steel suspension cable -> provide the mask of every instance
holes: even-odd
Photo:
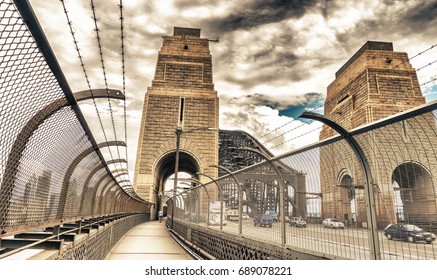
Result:
[[[407,60],[406,62],[408,62],[409,62],[415,58],[420,56],[436,47],[437,45],[437,44],[433,44],[428,48],[422,51],[421,51]],[[437,60],[430,63],[417,69],[416,71],[419,71],[437,62]],[[437,78],[434,78],[429,81],[420,84],[420,86],[423,86],[433,82],[437,80]],[[400,63],[393,67],[396,68],[405,63],[405,62],[402,62]]]
[[[120,0],[119,4],[120,14],[120,26],[121,46],[121,50],[122,72],[122,90],[125,97],[123,104],[124,115],[125,141],[127,147],[127,115],[126,94],[126,88],[125,67],[125,55],[124,34],[124,27],[123,6],[123,2],[124,1]],[[126,148],[126,159],[128,163],[128,152]],[[127,164],[128,169],[129,168],[129,164]]]
[[[420,86],[423,86],[433,82],[437,80],[437,76],[436,78],[432,78],[432,79],[424,83],[420,84]]]
[[[427,67],[432,65],[437,62],[437,60],[435,60],[423,66],[418,68],[416,71],[417,72]]]
[[[120,28],[121,46],[121,50],[122,72],[122,88],[125,99],[123,100],[124,120],[124,129],[126,148],[125,153],[127,165],[127,169],[129,170],[129,158],[127,146],[128,146],[127,122],[127,105],[126,98],[127,100],[126,93],[126,77],[125,54],[125,50],[124,37],[125,39],[124,30],[124,25],[123,6],[123,2],[124,1],[120,0],[119,9],[120,7]],[[132,182],[130,178],[129,171],[126,175],[129,181]],[[131,185],[132,190],[133,190],[133,186]]]
[[[105,142],[108,142],[108,138],[102,120],[93,92],[90,80],[86,70],[85,63],[84,63],[82,54],[81,54],[77,39],[76,38],[75,33],[73,29],[73,25],[71,20],[70,19],[64,0],[60,0],[62,4],[65,16],[66,16],[68,27],[69,25],[70,32],[72,36],[74,45],[75,48],[79,58],[81,67],[83,71],[86,82],[92,98],[91,98],[97,115],[103,136],[104,136]],[[112,160],[113,160],[113,156],[110,147],[108,147],[109,153]]]
[[[270,142],[284,135],[301,127],[305,125],[304,123],[303,123],[298,126],[291,129],[276,136],[264,142],[263,143],[264,146],[265,144]],[[292,120],[295,121],[295,119]]]
[[[117,141],[117,137],[116,132],[114,119],[111,100],[109,94],[109,90],[107,81],[106,70],[103,55],[99,30],[97,22],[97,18],[95,8],[94,2],[95,1],[91,0],[90,4],[92,11],[93,16],[92,17],[94,22],[96,35],[99,51],[101,65],[103,73],[103,75],[105,86],[107,93],[107,97],[111,119],[114,135],[114,140]],[[120,158],[119,146],[117,144],[116,147],[118,155],[118,158]],[[109,150],[111,157],[112,160],[113,158],[112,153],[110,148],[107,149]]]
[[[262,143],[264,145],[278,138],[295,130],[305,125],[301,120],[298,121],[302,123],[300,125],[282,133]],[[293,122],[297,121],[297,119],[292,119],[292,120],[285,124],[277,128],[276,128],[263,136],[263,137],[270,134],[275,131]],[[316,111],[317,110],[324,106],[324,104],[321,104],[321,105],[309,111],[310,112]]]
[[[316,131],[322,128],[320,127],[316,127],[318,128],[315,128],[311,130],[301,134],[293,138],[286,140],[288,141],[284,141],[284,142],[279,144],[272,147],[270,148],[272,149],[276,148],[285,144],[291,141],[298,139],[298,138],[311,133],[312,132]]]
[[[435,44],[430,47],[426,49],[425,50],[418,53],[409,59],[410,60],[411,60],[417,57],[430,50],[437,46],[437,44]]]
[[[258,138],[259,140],[265,137],[266,136],[267,136],[273,132],[280,129],[280,128],[284,127],[289,124],[293,122],[294,120],[294,119],[290,121],[270,131]]]
[[[129,163],[128,158],[129,160],[127,145],[128,145],[127,128],[127,119],[126,86],[126,76],[125,69],[126,71],[125,62],[125,50],[124,37],[125,39],[124,30],[124,25],[123,6],[123,2],[124,1],[120,0],[118,5],[119,7],[120,15],[119,20],[120,18],[120,39],[121,43],[120,50],[121,48],[122,78],[122,91],[125,97],[123,101],[124,123],[124,131],[126,147],[125,151],[126,163],[128,171],[129,169]],[[128,181],[131,182],[130,178],[129,173],[128,173],[124,175],[122,175],[127,177]],[[133,187],[131,183],[130,187],[133,191]]]
[[[435,47],[437,46],[437,44],[435,44],[430,47],[422,51],[421,51],[407,60],[406,62],[408,62],[409,62],[415,58],[422,55],[423,54],[429,51]],[[396,68],[405,63],[405,62],[400,62],[402,63],[400,63],[393,67]]]
[[[71,33],[75,49],[79,58],[81,67],[83,71],[86,82],[89,90],[92,97],[93,104],[96,111],[102,132],[104,136],[106,142],[108,141],[101,117],[96,103],[91,85],[86,69],[83,59],[83,57],[80,52],[80,48],[79,48],[77,39],[76,38],[75,33],[73,29],[72,22],[69,17],[68,12],[66,8],[64,0],[60,0],[62,4],[65,16],[66,16],[68,27],[69,25],[70,33]]]

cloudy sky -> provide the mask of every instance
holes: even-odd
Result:
[[[144,95],[154,75],[157,55],[162,43],[161,35],[173,35],[173,26],[201,28],[201,37],[213,39],[219,38],[219,42],[211,42],[210,48],[213,59],[214,84],[220,99],[220,129],[242,129],[257,137],[277,154],[317,140],[319,123],[302,123],[295,119],[304,110],[323,112],[323,104],[327,86],[334,80],[335,72],[368,40],[393,42],[395,51],[408,52],[414,68],[419,69],[418,74],[423,93],[428,101],[437,99],[437,63],[433,63],[437,58],[437,46],[425,52],[437,43],[437,1],[389,0],[220,0],[155,0],[151,1],[125,0],[123,6],[124,45],[126,73],[127,119],[130,168],[134,168],[134,163]],[[92,88],[105,88],[105,77],[109,88],[123,89],[121,62],[120,17],[119,0],[95,0],[94,3],[105,70],[103,74],[90,1],[66,0],[64,2],[85,67]],[[88,88],[68,24],[62,1],[30,0],[38,18],[73,90],[78,91]],[[91,104],[83,104],[83,110],[88,114],[96,111]],[[91,121],[91,125],[98,130],[99,126]],[[117,126],[124,123],[117,118]],[[111,104],[117,110],[119,104]]]

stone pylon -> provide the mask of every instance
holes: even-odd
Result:
[[[176,129],[181,127],[179,171],[191,174],[200,172],[217,178],[217,169],[208,166],[218,163],[218,126],[219,100],[213,82],[212,59],[209,48],[210,40],[200,37],[200,29],[174,27],[174,36],[163,36],[163,43],[158,55],[154,78],[145,95],[137,152],[134,181],[134,188],[139,195],[148,201],[155,202],[160,198],[164,199],[163,184],[175,171]]]
[[[424,121],[420,123],[413,119],[397,123],[359,136],[358,140],[365,153],[373,176],[370,188],[374,192],[377,220],[379,228],[401,220],[418,224],[437,219],[436,192],[432,182],[437,170],[437,159],[426,159],[427,152],[437,145],[435,137],[418,135],[417,131],[435,132],[436,128],[432,114],[422,116]],[[339,124],[348,131],[424,104],[425,99],[421,92],[415,69],[411,66],[407,53],[394,51],[392,43],[368,41],[337,71],[335,79],[328,87],[325,105],[325,116]],[[367,222],[363,172],[350,148],[344,141],[320,148],[321,167],[322,217],[335,217],[339,219],[364,223]],[[336,133],[325,124],[320,134],[320,139],[326,139]],[[397,209],[400,204],[402,199],[402,213]]]

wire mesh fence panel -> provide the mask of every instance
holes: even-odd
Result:
[[[367,157],[372,167],[373,181],[373,190],[375,194],[375,201],[377,208],[377,222],[382,259],[436,259],[437,250],[433,244],[437,230],[437,210],[435,176],[437,169],[436,147],[437,143],[437,131],[435,111],[398,121],[359,135],[355,137],[366,152]]]
[[[435,239],[437,214],[435,175],[437,166],[437,138],[436,101],[424,107],[353,130],[347,135],[335,135],[319,142],[232,172],[206,184],[218,184],[223,193],[222,200],[226,213],[226,224],[222,230],[226,232],[317,256],[335,259],[436,259]]]
[[[248,150],[240,153],[240,167],[214,181],[168,196],[171,216],[190,223],[324,257],[343,259],[436,259],[435,236],[437,229],[437,196],[436,192],[437,156],[437,124],[435,104],[358,128],[350,132],[328,138],[325,126],[320,135],[320,142],[276,157]],[[36,40],[12,1],[0,1],[0,150],[0,226],[2,234],[89,216],[101,216],[124,212],[136,212],[147,211],[149,205],[135,194],[129,182],[127,160],[118,160],[127,154],[124,132],[114,130],[125,121],[124,110],[118,108],[122,101],[93,100],[92,106],[104,106],[99,117],[101,128],[115,128],[111,133],[99,130],[95,138],[91,135],[72,94],[60,80],[62,73],[55,73],[55,61],[47,59],[48,45],[41,45],[41,38]],[[223,163],[234,162],[228,158]]]
[[[30,229],[86,216],[102,215],[113,213],[119,209],[125,211],[147,211],[149,204],[135,195],[130,185],[121,185],[109,171],[105,161],[98,153],[99,150],[89,129],[61,72],[44,36],[31,12],[27,13],[28,18],[24,20],[13,1],[0,1],[0,144],[0,222],[1,234],[11,234],[15,231]],[[119,207],[116,202],[123,201],[131,206]],[[129,202],[125,200],[126,195],[130,197]]]

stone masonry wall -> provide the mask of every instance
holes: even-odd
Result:
[[[187,131],[202,128],[218,128],[218,97],[213,85],[212,64],[208,39],[201,38],[197,35],[201,31],[196,29],[175,28],[175,36],[163,36],[163,44],[159,52],[154,79],[146,92],[139,138],[134,181],[134,186],[137,192],[145,199],[154,202],[157,196],[158,186],[163,179],[159,169],[159,163],[164,156],[175,153],[176,137],[175,131],[178,126]],[[196,161],[195,166],[199,166],[201,172],[216,177],[217,170],[208,166],[218,162],[218,133],[213,131],[198,131],[181,134],[180,153],[186,153]]]
[[[347,130],[351,130],[355,128],[421,105],[426,102],[422,95],[416,73],[409,63],[408,54],[386,50],[367,49],[363,51],[347,64],[328,87],[327,98],[325,102],[325,116],[338,123]],[[424,183],[415,190],[416,200],[415,208],[404,204],[404,209],[410,212],[411,216],[437,218],[436,191],[432,182],[437,171],[436,159],[430,159],[425,156],[428,149],[437,144],[436,136],[436,127],[433,116],[425,115],[417,119],[413,119],[358,136],[357,140],[365,152],[368,162],[371,167],[374,181],[372,187],[376,202],[378,224],[382,226],[395,221],[395,195],[393,189],[392,174],[399,165],[411,166],[420,165],[423,170],[427,170],[428,175],[424,175],[415,181]],[[323,195],[322,202],[322,212],[324,217],[336,216],[343,219],[345,213],[350,216],[350,201],[344,193],[344,187],[334,188],[340,184],[341,174],[347,174],[352,177],[354,185],[363,185],[364,180],[361,168],[355,156],[341,142],[321,149],[321,186]],[[356,189],[355,210],[359,221],[366,222],[364,190]],[[325,125],[320,134],[320,139],[325,139],[337,133]],[[418,130],[429,131],[429,135],[425,137],[416,135]]]

